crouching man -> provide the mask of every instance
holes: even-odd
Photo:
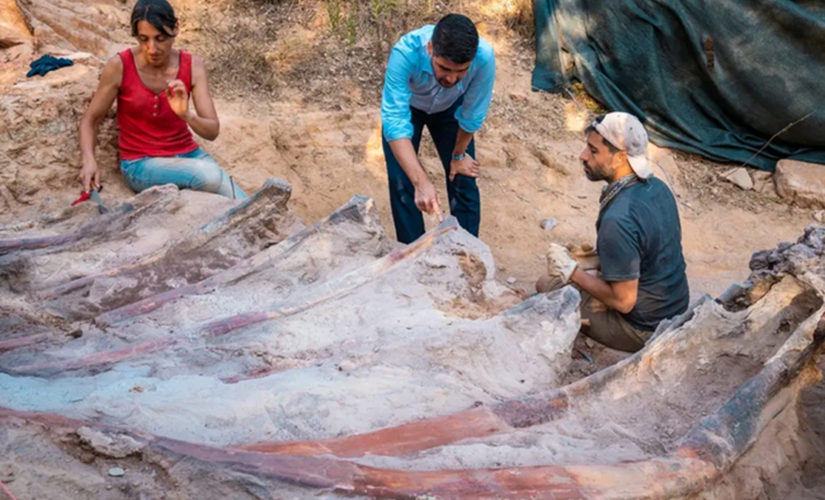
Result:
[[[581,291],[582,332],[589,337],[613,349],[635,352],[643,347],[661,321],[685,312],[689,304],[689,291],[681,242],[681,227],[675,198],[665,184],[654,176],[647,159],[648,136],[641,123],[635,116],[614,111],[598,119],[585,131],[587,144],[580,157],[588,180],[608,182],[601,193],[599,214],[596,222],[597,234],[597,250],[601,273],[587,273],[563,246],[552,244],[547,257],[549,275],[541,277],[536,286],[540,293],[552,291],[555,283],[576,285]]]

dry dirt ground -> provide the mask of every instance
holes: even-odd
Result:
[[[282,178],[292,185],[291,209],[307,224],[332,213],[355,194],[373,197],[387,232],[393,234],[380,138],[379,100],[383,59],[376,56],[371,35],[360,36],[352,46],[330,35],[329,11],[322,2],[202,2],[183,0],[177,3],[185,25],[178,44],[205,57],[213,75],[213,92],[223,127],[219,139],[202,144],[249,193],[270,177]],[[480,238],[493,250],[499,279],[510,287],[532,292],[532,284],[544,269],[543,253],[549,242],[593,243],[600,185],[588,182],[577,159],[584,144],[580,131],[587,118],[575,103],[558,95],[530,92],[532,53],[522,34],[500,19],[515,2],[456,2],[455,7],[482,18],[481,32],[495,46],[498,70],[491,113],[477,138],[477,155],[481,165],[482,221]],[[716,296],[732,283],[747,278],[751,253],[796,239],[813,220],[814,212],[787,205],[777,197],[769,179],[762,190],[745,192],[720,179],[729,166],[711,164],[697,157],[653,147],[658,176],[668,179],[680,203],[684,248],[693,298],[706,293]],[[66,144],[49,144],[46,124],[75,123],[96,80],[98,61],[57,71],[40,81],[25,80],[25,69],[11,61],[0,78],[0,94],[20,94],[19,105],[3,107],[6,131],[39,130],[26,144],[0,157],[2,192],[0,223],[9,224],[61,209],[77,197],[80,186],[73,183],[79,163],[77,153],[66,153]],[[99,58],[110,54],[129,41],[124,23],[127,7],[115,1],[87,2],[111,23],[105,28],[76,25],[74,29],[92,31],[84,48]],[[825,458],[808,463],[803,476],[773,498],[823,498]],[[821,383],[805,392],[806,432],[821,444],[825,430],[825,386]],[[103,135],[101,159],[105,184],[104,199],[112,200],[129,196],[114,161],[112,135]],[[443,174],[430,142],[422,146],[423,161],[446,200]],[[598,357],[596,365],[580,358],[583,374],[618,357],[581,341],[580,349]],[[72,103],[68,110],[53,102],[38,109],[36,94],[63,92]],[[447,7],[435,1],[435,10],[419,19],[432,19]],[[559,224],[551,230],[542,229],[541,221],[554,218]],[[395,19],[380,17],[381,26],[398,28]],[[22,3],[33,9],[45,3],[33,0]],[[68,127],[56,132],[73,137]],[[403,22],[412,23],[418,18],[409,15]],[[97,39],[110,41],[97,47]],[[21,109],[41,115],[26,115]]]

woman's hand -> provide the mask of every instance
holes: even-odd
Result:
[[[91,192],[92,186],[100,186],[100,174],[96,160],[93,158],[89,159],[84,159],[83,162],[79,177],[83,185],[85,192]]]
[[[184,84],[181,80],[176,79],[169,82],[166,92],[166,94],[170,107],[174,113],[182,119],[186,119],[189,112],[189,97]]]

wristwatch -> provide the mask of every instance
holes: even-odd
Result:
[[[466,151],[458,155],[453,155],[452,158],[453,161],[457,161],[461,160],[466,157],[467,154]]]

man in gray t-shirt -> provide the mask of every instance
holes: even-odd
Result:
[[[597,249],[601,273],[597,276],[584,272],[565,248],[554,244],[548,254],[548,270],[557,282],[574,284],[582,291],[582,332],[609,347],[626,351],[636,351],[642,348],[661,321],[685,312],[689,302],[689,292],[681,243],[681,227],[675,199],[665,184],[654,177],[646,156],[648,136],[638,119],[630,114],[613,112],[596,121],[586,130],[587,145],[581,156],[586,176],[592,181],[605,181],[609,184],[603,189],[597,223]],[[545,276],[536,284],[539,292],[550,291],[552,278]]]

